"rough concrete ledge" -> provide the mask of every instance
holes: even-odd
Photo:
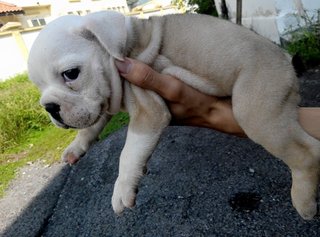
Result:
[[[111,196],[118,169],[118,158],[125,139],[126,130],[124,129],[112,135],[107,139],[96,144],[80,162],[72,168],[67,181],[51,216],[42,226],[36,234],[42,236],[202,236],[320,236],[320,220],[304,221],[300,218],[291,205],[290,196],[290,174],[286,166],[266,152],[263,148],[246,139],[237,138],[206,129],[186,127],[170,127],[164,133],[161,140],[148,165],[148,172],[141,182],[136,207],[132,210],[128,210],[119,218],[113,212],[111,206]],[[26,218],[30,221],[36,208],[45,209],[42,203],[35,199],[30,209],[25,211],[30,215],[22,215],[7,232],[7,236],[34,236],[30,231],[30,235],[23,235],[23,229]]]

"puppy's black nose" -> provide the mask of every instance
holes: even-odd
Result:
[[[49,104],[45,104],[45,108],[47,112],[49,112],[51,115],[54,114],[58,113],[60,110],[60,105],[59,105],[55,103],[47,103]]]
[[[59,105],[55,103],[47,103],[49,104],[45,104],[45,106],[44,106],[46,110],[46,111],[50,113],[52,117],[61,123],[63,123],[63,121],[61,117],[59,111],[60,113],[60,105]]]

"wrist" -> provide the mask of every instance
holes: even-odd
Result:
[[[217,99],[215,102],[211,104],[209,116],[207,118],[207,123],[210,124],[211,128],[226,133],[235,135],[241,137],[246,137],[246,135],[236,120],[233,113],[232,108],[231,100],[228,98],[224,98],[222,99]]]

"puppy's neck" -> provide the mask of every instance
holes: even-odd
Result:
[[[135,58],[147,64],[152,65],[159,53],[160,49],[162,40],[162,32],[163,18],[159,17],[153,17],[147,20],[144,20],[133,17],[126,17],[127,37],[127,51],[126,55],[129,57]]]

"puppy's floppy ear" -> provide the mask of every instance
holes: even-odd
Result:
[[[105,49],[115,58],[120,60],[124,60],[124,52],[126,45],[127,33],[125,23],[125,16],[120,13],[113,11],[103,11],[99,12],[93,13],[87,15],[83,17],[83,21],[82,28],[80,33],[85,37],[90,35],[90,34],[94,36]]]

